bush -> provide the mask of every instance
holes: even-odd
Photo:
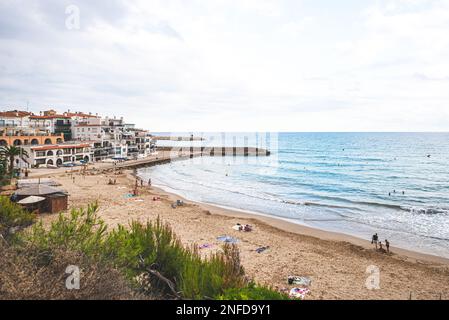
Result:
[[[79,252],[55,249],[54,258],[44,264],[36,253],[17,246],[8,246],[0,240],[0,291],[0,300],[7,299],[53,299],[146,299],[153,298],[136,293],[127,280],[119,271],[106,264],[96,262]],[[70,264],[80,267],[80,290],[68,290],[65,285],[68,275],[65,270]]]
[[[246,287],[242,288],[233,288],[225,290],[225,292],[217,297],[218,300],[289,300],[289,297],[286,295],[278,292],[270,288],[259,286],[253,283],[252,283]]]
[[[25,210],[19,205],[12,202],[6,197],[0,195],[0,235],[6,239],[11,237],[14,233],[20,229],[24,228],[31,225],[35,219],[35,215]]]
[[[142,290],[148,290],[148,285],[135,279],[141,279],[149,280],[150,291],[178,296],[178,291],[182,297],[190,299],[219,298],[261,299],[265,298],[276,299],[283,296],[269,289],[255,286],[249,286],[240,262],[239,251],[236,245],[225,245],[222,251],[202,259],[197,246],[185,247],[174,233],[170,226],[161,222],[159,218],[155,221],[144,224],[133,221],[128,229],[121,225],[107,234],[107,226],[97,215],[98,206],[94,204],[85,209],[72,210],[68,216],[60,214],[57,220],[52,223],[49,228],[44,228],[41,222],[36,224],[22,238],[28,245],[33,253],[38,257],[37,264],[48,265],[54,262],[61,250],[71,252],[78,252],[103,265],[111,265],[124,273],[130,280],[134,280]],[[169,290],[168,282],[176,292]]]
[[[105,242],[104,255],[126,270],[128,276],[132,277],[146,272],[150,269],[156,269],[166,278],[173,282],[184,298],[197,299],[216,296],[226,288],[245,284],[244,273],[243,269],[240,265],[238,250],[235,246],[225,246],[223,252],[214,254],[208,259],[202,259],[196,247],[190,248],[184,247],[169,226],[157,219],[154,223],[150,222],[145,225],[137,222],[132,222],[130,230],[120,226],[109,234]],[[158,279],[153,279],[153,286],[163,290],[167,286]]]
[[[68,216],[60,214],[55,222],[52,222],[50,228],[46,230],[41,221],[34,225],[30,232],[25,234],[24,238],[31,243],[34,248],[43,251],[50,251],[56,248],[62,248],[78,250],[88,255],[97,255],[101,253],[103,241],[107,228],[103,220],[99,219],[96,213],[98,208],[98,204],[93,204],[84,209],[72,209]]]

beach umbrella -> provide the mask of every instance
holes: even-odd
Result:
[[[28,204],[32,204],[40,202],[46,199],[44,197],[36,196],[29,196],[17,202],[19,204],[24,204],[24,205]]]

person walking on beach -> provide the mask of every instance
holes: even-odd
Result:
[[[389,246],[390,248],[390,244],[388,240],[386,238],[385,240],[385,244],[387,253],[390,253]]]
[[[151,187],[151,178],[149,178],[148,182],[148,186]]]
[[[376,249],[378,248],[378,236],[376,232],[372,237],[372,244],[374,244]]]

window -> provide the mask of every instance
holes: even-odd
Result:
[[[44,157],[46,154],[46,152],[44,151],[37,151],[36,153],[36,157]]]

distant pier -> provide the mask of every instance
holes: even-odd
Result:
[[[251,147],[158,147],[157,149],[162,155],[154,156],[148,158],[136,160],[121,162],[116,163],[115,168],[120,169],[131,169],[143,167],[149,167],[162,164],[166,164],[171,162],[197,157],[208,156],[212,157],[217,156],[240,156],[251,157],[268,156],[270,155],[270,151],[266,149]]]

